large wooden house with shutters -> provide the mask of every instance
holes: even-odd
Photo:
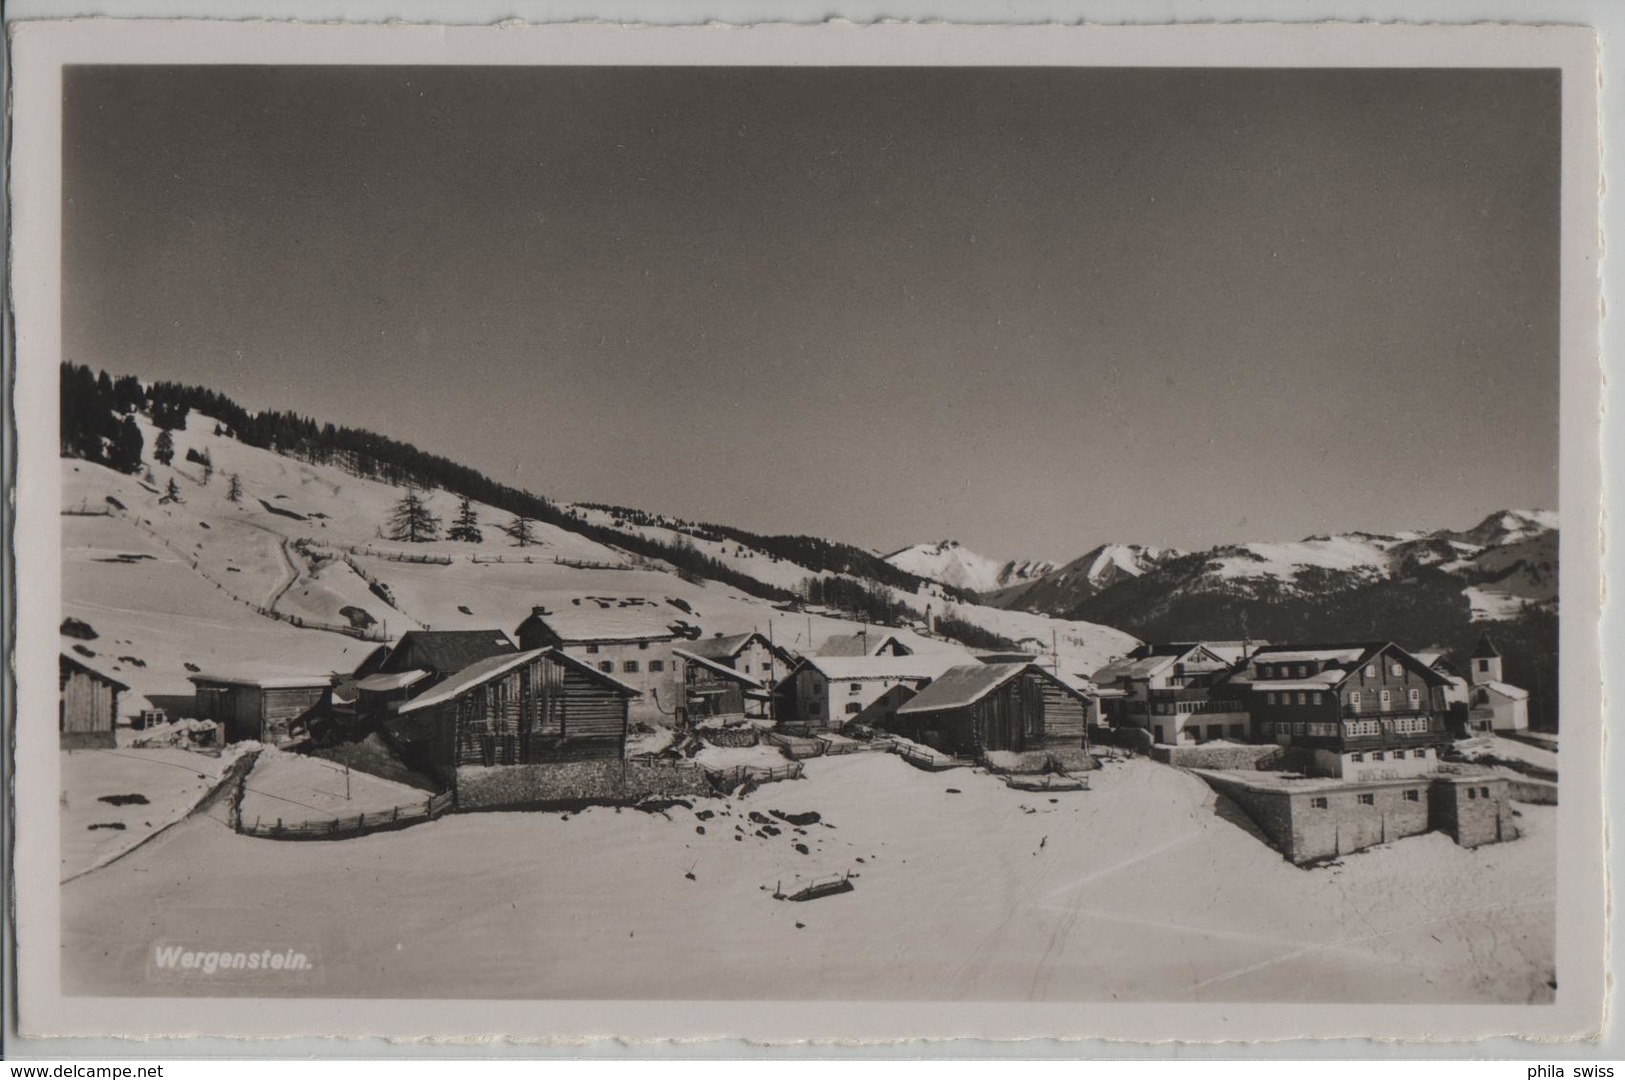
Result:
[[[453,789],[459,768],[505,766],[624,759],[631,703],[638,695],[638,690],[557,649],[545,648],[493,656],[477,662],[399,707],[383,723],[411,763]]]
[[[1178,745],[1224,739],[1244,742],[1250,735],[1250,719],[1245,702],[1224,687],[1224,677],[1255,648],[1249,643],[1229,641],[1147,643],[1097,669],[1091,676],[1097,688],[1101,719],[1112,728],[1135,727],[1147,730],[1156,744]]]
[[[1081,751],[1085,749],[1087,701],[1085,695],[1046,669],[1034,663],[978,663],[951,668],[897,708],[887,729],[945,752],[973,757],[987,751]]]
[[[1438,766],[1438,750],[1450,740],[1446,727],[1448,678],[1392,642],[1262,646],[1214,689],[1246,699],[1256,739],[1284,746],[1300,766],[1317,774],[1355,780],[1395,779],[1432,773]]]
[[[98,671],[75,657],[62,652],[59,659],[59,736],[61,749],[112,748],[115,744],[115,730],[118,714],[118,694],[130,690],[127,685]]]
[[[687,621],[685,612],[661,602],[642,597],[579,596],[548,607],[536,607],[515,632],[521,649],[554,648],[640,692],[632,706],[633,721],[654,724],[674,724],[683,701],[683,671],[673,648],[698,637],[699,629]]]

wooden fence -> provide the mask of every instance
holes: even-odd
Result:
[[[272,824],[258,818],[251,824],[238,817],[234,824],[237,832],[261,838],[287,840],[315,840],[344,839],[375,832],[401,828],[440,817],[453,807],[454,795],[449,791],[432,796],[421,803],[398,806],[386,811],[305,821],[291,822],[279,818]]]
[[[797,761],[774,767],[751,765],[739,765],[723,768],[702,767],[707,777],[714,786],[723,789],[732,789],[746,782],[765,783],[801,778],[804,767]]]

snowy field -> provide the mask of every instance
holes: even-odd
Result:
[[[398,807],[422,806],[431,794],[420,789],[357,770],[329,760],[267,748],[262,751],[245,785],[241,812],[245,825],[261,821],[268,824],[281,820],[289,823],[323,821],[360,814],[382,814]]]
[[[1196,777],[1140,759],[1106,765],[1089,791],[1049,795],[1012,791],[982,772],[926,773],[884,753],[808,760],[804,780],[767,785],[743,799],[706,799],[653,814],[602,807],[578,813],[456,814],[402,831],[316,844],[240,837],[206,816],[187,821],[123,860],[62,886],[63,988],[67,994],[298,993],[303,987],[154,984],[147,971],[155,940],[223,947],[243,939],[311,954],[323,995],[480,997],[1129,1001],[1536,1002],[1552,1000],[1554,913],[1553,808],[1519,806],[1522,840],[1468,851],[1435,834],[1408,839],[1311,871],[1289,866]],[[854,891],[800,904],[772,898],[811,880],[851,872]],[[800,827],[772,814],[823,816]]]
[[[176,749],[118,748],[60,752],[61,778],[60,819],[61,879],[66,879],[108,862],[187,814],[216,783],[231,756],[218,757]]]

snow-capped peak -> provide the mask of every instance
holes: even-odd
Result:
[[[951,538],[931,543],[918,544],[885,555],[886,561],[905,571],[943,584],[977,593],[985,593],[1035,579],[1054,569],[1055,563],[1038,560],[1014,560],[1002,561],[978,554]]]

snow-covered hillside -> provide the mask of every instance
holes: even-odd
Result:
[[[215,422],[194,412],[186,429],[174,431],[175,457],[169,467],[150,460],[158,432],[140,418],[152,483],[84,460],[62,459],[63,617],[87,628],[94,637],[63,635],[61,647],[133,688],[119,703],[125,716],[192,689],[187,676],[204,672],[271,674],[349,672],[380,643],[415,628],[498,628],[511,633],[535,605],[557,605],[584,594],[639,597],[661,603],[708,634],[760,630],[794,651],[811,651],[828,636],[854,632],[856,624],[830,611],[789,612],[727,584],[681,577],[669,566],[544,522],[532,522],[533,543],[521,548],[500,528],[512,515],[474,502],[482,541],[410,543],[385,539],[403,489],[246,445],[215,431]],[[957,603],[944,591],[930,585],[915,593],[885,588],[921,616],[948,611],[1006,637],[1058,642],[1065,666],[1089,671],[1136,640],[1110,628]],[[755,579],[789,589],[816,572],[741,544],[708,540],[658,526],[623,525],[623,530],[690,544]],[[431,511],[449,523],[459,501],[442,490],[421,493]],[[952,648],[956,645],[907,630],[902,635],[919,649]],[[580,511],[584,520],[598,521],[602,511]],[[207,456],[213,470],[186,457]],[[179,498],[166,495],[173,480]]]
[[[886,561],[910,573],[979,595],[1026,583],[1041,577],[1055,569],[1056,563],[1044,560],[998,560],[973,552],[953,539],[938,542],[917,544],[885,555]]]

